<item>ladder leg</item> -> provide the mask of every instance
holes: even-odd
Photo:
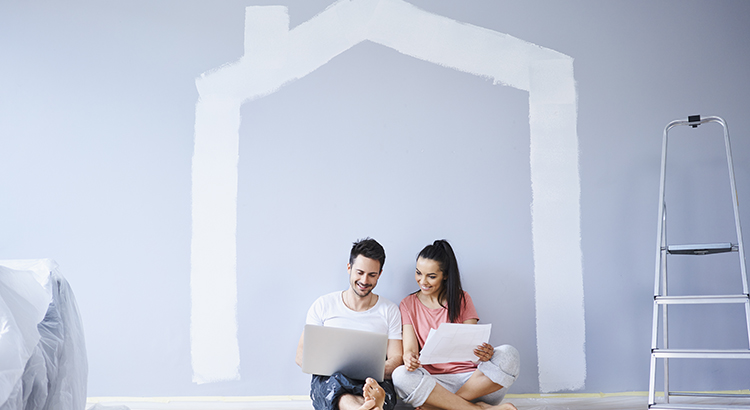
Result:
[[[655,404],[655,384],[657,368],[657,360],[653,352],[658,346],[658,342],[659,304],[654,299],[652,325],[652,352],[650,362],[649,389],[649,406]]]
[[[669,403],[669,361],[668,357],[663,359],[664,383],[664,395],[665,403]],[[663,307],[663,348],[667,350],[669,346],[668,343],[668,308],[665,304]]]
[[[732,198],[733,207],[737,241],[737,250],[739,254],[741,274],[742,275],[743,293],[746,294],[750,293],[748,286],[744,248],[739,211],[739,204],[731,151],[731,147],[728,130],[726,123],[723,119],[718,118],[718,122],[722,125],[724,132],[724,136],[725,146]]]
[[[663,332],[662,349],[669,349],[669,339],[668,335],[669,331],[668,318],[668,305],[663,305],[662,310],[662,330]],[[661,295],[668,295],[667,281],[668,277],[666,251],[664,251],[661,260],[661,274],[662,280]],[[664,383],[664,397],[665,403],[670,403],[669,390],[669,359],[665,358],[663,359]],[[666,240],[667,233],[665,225],[662,231],[662,237],[664,250],[667,247]],[[666,218],[666,208],[665,210],[665,220]]]
[[[650,371],[649,388],[648,405],[650,406],[655,404],[655,389],[656,367],[657,363],[656,358],[652,353],[650,363]]]

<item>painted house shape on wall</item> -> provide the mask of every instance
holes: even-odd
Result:
[[[583,389],[586,377],[585,334],[580,226],[580,182],[578,165],[577,100],[572,57],[523,41],[508,35],[429,13],[401,0],[340,0],[315,17],[289,31],[288,9],[281,6],[246,7],[244,54],[239,60],[202,75],[195,81],[200,96],[196,106],[195,142],[192,169],[191,320],[193,382],[203,383],[239,379],[239,353],[236,312],[237,303],[236,248],[240,108],[243,103],[265,96],[319,68],[341,53],[366,40],[391,48],[403,54],[464,72],[492,79],[494,84],[505,85],[529,92],[530,158],[532,198],[532,226],[535,282],[537,345],[540,391],[545,392]]]

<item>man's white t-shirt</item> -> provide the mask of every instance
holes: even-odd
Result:
[[[305,324],[353,329],[387,334],[389,339],[402,340],[402,330],[400,310],[397,305],[381,296],[373,307],[365,311],[359,312],[351,310],[344,304],[341,291],[337,291],[322,296],[313,303],[308,312]]]

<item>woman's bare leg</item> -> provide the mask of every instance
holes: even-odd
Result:
[[[483,409],[500,410],[513,410],[517,408],[509,403],[505,403],[493,406],[486,403],[473,403],[456,394],[452,393],[440,384],[436,384],[435,388],[431,392],[422,408],[426,410],[431,409],[469,410],[479,410]]]
[[[480,370],[476,370],[463,386],[455,393],[458,395],[468,401],[472,401],[483,396],[493,393],[503,388],[503,386],[495,383]],[[505,403],[500,406],[511,406],[505,408],[512,409],[517,409],[512,403]]]
[[[479,370],[476,370],[464,384],[456,393],[459,396],[466,400],[471,401],[488,394],[493,393],[503,388],[504,387],[492,381],[492,380]]]

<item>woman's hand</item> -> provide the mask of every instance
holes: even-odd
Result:
[[[490,360],[494,353],[494,347],[488,343],[484,343],[479,346],[474,350],[474,354],[478,357],[479,361],[485,362]]]
[[[419,357],[418,353],[412,352],[405,352],[403,356],[404,365],[408,371],[412,372],[418,368],[421,364],[418,357]]]

